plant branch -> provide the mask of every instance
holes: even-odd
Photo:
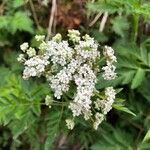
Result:
[[[40,28],[40,26],[37,15],[35,11],[35,8],[33,3],[32,0],[29,0],[29,2],[33,16],[34,19],[36,24],[37,28]]]
[[[105,12],[101,21],[99,29],[99,32],[102,32],[104,29],[108,16],[108,12]]]
[[[2,15],[4,10],[3,9],[4,5],[6,4],[6,0],[3,0],[0,6],[0,15]]]
[[[95,17],[91,23],[89,25],[90,27],[93,26],[100,17],[102,14],[100,11]]]
[[[57,7],[56,0],[52,0],[52,4],[51,13],[49,21],[48,32],[46,39],[47,41],[49,39],[52,32],[52,28],[54,21],[54,19]]]

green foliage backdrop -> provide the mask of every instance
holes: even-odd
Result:
[[[62,149],[68,150],[73,149],[110,150],[150,150],[150,144],[150,69],[150,2],[147,0],[101,0],[77,2],[66,0],[59,2],[57,8],[58,14],[56,17],[56,22],[65,18],[65,23],[56,23],[55,28],[52,32],[58,31],[65,35],[66,31],[70,24],[69,19],[74,23],[73,27],[78,29],[83,33],[87,33],[95,37],[101,46],[106,44],[112,46],[116,52],[118,61],[117,66],[117,70],[118,78],[111,82],[103,81],[100,76],[98,79],[97,88],[101,89],[109,85],[112,85],[123,90],[117,95],[121,99],[117,99],[113,106],[117,111],[113,109],[108,115],[107,120],[102,123],[98,131],[94,131],[88,124],[79,118],[77,125],[74,130],[68,131],[65,125],[64,117],[69,115],[68,111],[62,106],[58,105],[55,109],[50,109],[44,105],[44,101],[45,95],[50,93],[47,85],[44,79],[38,80],[32,80],[24,81],[20,75],[23,67],[16,60],[19,49],[19,45],[24,41],[28,41],[35,46],[37,45],[33,37],[35,34],[46,34],[49,20],[49,13],[52,7],[52,2],[49,0],[46,6],[41,2],[29,0],[1,0],[0,3],[0,87],[0,150],[10,149],[11,150],[21,150],[28,149],[39,150]],[[90,24],[96,17],[99,12],[99,17],[91,26]],[[79,9],[83,9],[82,13],[84,20],[81,19]],[[106,20],[102,30],[100,31],[104,17]],[[64,10],[70,9],[70,10],[64,14]],[[38,20],[37,24],[36,16]]]

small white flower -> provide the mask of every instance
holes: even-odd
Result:
[[[74,127],[75,123],[74,123],[73,119],[66,119],[65,122],[66,120],[66,124],[68,128],[68,129],[72,130]]]
[[[107,99],[108,101],[108,99],[111,100],[111,99],[114,100],[115,98],[116,92],[113,87],[107,87],[105,90],[105,95]]]
[[[36,41],[43,41],[45,39],[45,35],[36,35],[35,37]]]
[[[85,111],[83,112],[84,116],[84,118],[85,120],[89,120],[92,115],[92,113],[90,109],[89,111]]]
[[[77,53],[77,56],[78,54],[81,58],[82,56],[83,61],[88,61],[86,60],[91,61],[89,60],[93,61],[98,57],[100,57],[100,54],[98,50],[97,51],[98,47],[98,44],[92,39],[85,41],[80,41],[78,42],[80,43],[75,45],[75,49]]]
[[[82,113],[90,111],[91,106],[90,106],[92,102],[91,99],[92,94],[93,96],[93,92],[95,88],[96,77],[94,73],[90,67],[86,64],[85,64],[79,68],[78,73],[79,74],[74,75],[74,79],[77,86],[77,92],[73,101],[75,103],[71,103],[69,107],[72,111],[73,112],[73,116],[76,116],[81,114]],[[78,108],[79,111],[76,111],[76,106],[81,106],[79,107]]]
[[[77,116],[79,116],[82,112],[82,108],[80,104],[73,102],[71,102],[68,107],[69,108],[70,108],[72,112],[74,117]]]
[[[35,56],[29,59],[24,63],[25,67],[23,74],[23,78],[26,79],[27,79],[32,76],[32,77],[37,76],[39,76],[37,77],[41,76],[41,74],[45,71],[45,67],[49,64],[49,61],[48,61],[46,56],[37,56],[39,55]]]
[[[71,60],[74,53],[73,49],[70,46],[69,48],[69,43],[67,41],[63,41],[58,43],[54,41],[48,41],[46,51],[46,55],[50,57],[52,62],[54,63],[52,64],[56,64],[56,63],[62,66],[66,65],[68,61],[69,62]]]
[[[45,43],[44,41],[40,44],[39,49],[43,51],[44,50],[45,51],[47,47],[47,43]]]
[[[58,33],[51,39],[56,42],[60,42],[62,39],[62,35],[59,33]]]
[[[115,99],[116,92],[115,91],[113,88],[114,87],[107,87],[105,90],[105,96],[106,98],[102,100],[98,99],[97,99],[95,103],[95,107],[97,110],[101,110],[103,114],[107,114],[112,108],[112,105]]]
[[[116,56],[114,56],[114,51],[111,47],[107,46],[105,46],[104,49],[103,53],[104,55],[108,60],[106,60],[110,63],[117,62]]]
[[[71,29],[73,30],[68,30],[68,36],[71,41],[75,42],[79,42],[80,40],[80,32],[77,30]]]
[[[102,67],[102,71],[103,69],[104,71],[103,75],[102,75],[105,80],[110,80],[115,79],[117,75],[116,75],[115,71],[116,67],[113,65],[109,64],[109,65]]]
[[[45,103],[50,109],[53,102],[52,98],[48,95],[47,95],[45,99]]]
[[[114,51],[111,47],[107,46],[105,46],[104,49],[103,54],[106,58],[106,64],[108,64],[101,69],[104,70],[103,78],[106,80],[111,80],[116,78],[115,68],[116,70],[116,68],[113,64],[113,62],[117,62],[116,56],[114,56]]]
[[[85,34],[82,38],[87,41],[90,40],[94,40],[94,38],[92,38],[87,34]]]
[[[26,59],[25,58],[24,54],[19,54],[19,56],[17,58],[18,62],[22,63],[25,62]]]
[[[27,42],[24,42],[24,43],[20,45],[20,49],[24,52],[28,49],[29,45]]]
[[[29,57],[32,57],[36,55],[36,52],[34,48],[30,47],[31,48],[27,49],[27,52],[26,52]]]
[[[98,128],[98,127],[104,119],[104,115],[100,113],[96,113],[95,116],[95,120],[93,124],[93,127],[96,131]]]
[[[69,84],[72,79],[72,72],[70,72],[70,70],[68,68],[64,67],[63,69],[54,76],[53,76],[50,78],[49,79],[51,88],[54,90],[54,96],[58,99],[60,99],[63,93],[63,92],[67,92],[69,89]]]

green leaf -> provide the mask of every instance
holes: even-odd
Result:
[[[150,143],[141,143],[139,144],[137,149],[140,150],[149,150],[150,146]]]
[[[133,79],[131,86],[132,89],[134,89],[141,85],[142,82],[145,76],[145,70],[141,68],[139,68],[136,73]]]
[[[143,46],[142,45],[140,49],[141,55],[141,57],[144,63],[147,64],[148,64],[148,56],[147,49]]]
[[[61,111],[59,110],[56,111],[52,112],[48,115],[47,131],[47,136],[44,148],[44,150],[47,150],[52,149],[54,140],[55,140],[56,135],[57,137],[60,120],[60,117]]]
[[[33,115],[31,114],[33,113],[27,112],[25,116],[23,116],[25,117],[21,119],[23,120],[15,120],[9,124],[9,128],[10,126],[13,134],[13,139],[15,139],[15,141],[18,137],[20,135],[26,130],[34,123],[35,119]]]
[[[8,16],[0,16],[0,29],[4,29],[8,27],[10,22],[10,17]]]
[[[127,84],[131,82],[134,76],[135,72],[136,71],[132,70],[130,72],[129,68],[128,71],[124,72],[120,72],[123,74],[121,74],[123,79],[122,84]]]
[[[130,134],[125,131],[123,131],[120,129],[119,128],[117,129],[111,128],[113,129],[103,128],[104,132],[105,133],[101,132],[100,131],[101,137],[96,140],[95,144],[92,145],[91,149],[94,150],[122,150],[126,149],[131,150],[131,146],[130,146],[133,140],[133,138]]]
[[[150,67],[150,53],[148,53],[148,64]]]
[[[16,8],[17,8],[25,4],[25,1],[23,0],[13,0],[13,7]]]
[[[102,32],[98,32],[97,30],[92,29],[91,32],[92,36],[99,42],[104,42],[108,41],[108,37]]]
[[[149,78],[145,78],[145,79],[142,84],[138,89],[138,91],[143,97],[149,101],[150,101],[150,95],[149,88],[150,90]]]
[[[28,17],[26,13],[22,12],[16,12],[14,16],[11,21],[11,25],[10,23],[11,27],[11,32],[14,34],[17,30],[24,31],[31,33],[35,32],[34,31],[33,28],[32,24],[33,26],[33,24],[32,20]]]
[[[87,7],[90,11],[97,12],[103,12],[114,13],[118,11],[119,11],[118,6],[114,5],[111,3],[97,2],[93,3],[89,3],[88,2]]]
[[[7,76],[6,80],[4,77],[5,82],[0,86],[0,122],[3,124],[8,124],[11,120],[12,122],[15,120],[21,120],[28,114],[26,113],[30,113],[37,117],[38,116],[39,117],[41,113],[41,102],[45,96],[48,92],[48,90],[47,86],[41,83],[41,85],[35,84],[32,83],[32,87],[31,84],[29,82],[23,81],[20,76],[16,76],[10,72],[10,76],[8,70],[6,70],[7,71]],[[2,73],[2,75],[6,75],[4,74]],[[4,70],[2,70],[2,71],[6,71]],[[0,76],[1,78],[1,73]]]
[[[122,105],[114,104],[113,103],[113,108],[115,108],[117,110],[125,112],[130,114],[134,116],[136,116],[136,114],[131,111],[126,107]]]
[[[121,16],[118,16],[114,18],[111,22],[113,26],[112,29],[114,32],[122,37],[124,37],[125,34],[129,27],[129,24],[126,18]]]
[[[150,141],[150,129],[149,129],[144,138],[142,142],[144,143],[145,142]]]

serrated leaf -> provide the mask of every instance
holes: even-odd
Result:
[[[121,16],[118,16],[114,18],[111,22],[113,26],[112,28],[114,32],[122,37],[124,37],[124,36],[126,32],[127,29],[128,31],[129,25],[129,24],[126,18]]]
[[[13,139],[15,139],[15,141],[18,137],[20,135],[26,130],[27,130],[28,127],[34,123],[35,119],[33,115],[31,114],[33,113],[27,112],[25,116],[22,120],[15,120],[8,125],[11,127],[13,135]]]
[[[145,70],[144,70],[141,68],[139,68],[136,73],[134,77],[132,82],[131,87],[133,89],[137,88],[139,85],[140,87],[140,85],[142,82],[145,76]]]
[[[44,150],[47,150],[52,149],[53,145],[52,145],[58,132],[58,129],[60,121],[60,117],[61,111],[58,111],[58,110],[54,112],[51,112],[48,119],[47,128],[47,136],[46,141],[44,146]]]
[[[24,31],[31,33],[33,33],[34,29],[33,31],[33,25],[32,27],[33,23],[32,20],[28,17],[26,13],[22,12],[16,12],[14,16],[11,21],[11,32],[14,34],[17,30]]]
[[[34,113],[38,116],[40,116],[41,112],[41,106],[40,102],[37,103],[32,106],[32,109],[33,113]]]
[[[104,42],[108,41],[108,37],[102,32],[97,32],[97,30],[92,29],[91,32],[92,36],[99,42]]]
[[[103,12],[114,13],[118,11],[118,7],[114,5],[111,3],[96,2],[94,3],[89,3],[88,2],[87,7],[90,11],[99,12]]]

